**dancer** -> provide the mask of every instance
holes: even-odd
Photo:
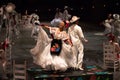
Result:
[[[63,71],[67,70],[68,66],[69,67],[75,66],[74,65],[72,60],[73,56],[71,49],[71,45],[72,45],[70,41],[69,42],[69,38],[65,31],[63,31],[64,26],[64,22],[62,20],[59,24],[59,28],[54,27],[44,26],[45,27],[50,30],[50,34],[51,33],[53,37],[51,38],[49,38],[47,34],[42,28],[43,27],[39,27],[39,35],[38,37],[36,46],[32,49],[31,48],[31,53],[33,57],[34,61],[35,64],[39,65],[43,68],[47,69],[48,70],[58,70]],[[55,42],[59,42],[57,44],[61,43],[60,44],[61,48],[59,52],[59,53],[54,54],[54,52],[53,54],[51,50],[50,52],[52,46],[52,42],[53,44],[55,39]],[[65,43],[66,41],[70,44]]]
[[[64,9],[63,14],[63,18],[62,19],[65,23],[65,30],[68,31],[68,28],[70,24],[69,21],[71,17],[71,15],[70,15],[68,10],[69,10],[68,6],[65,6]]]
[[[112,24],[114,27],[114,35],[118,43],[120,44],[120,15],[118,14],[113,14],[113,19],[114,17]]]
[[[63,19],[62,18],[63,15],[60,9],[58,7],[56,10],[55,18]]]
[[[4,7],[0,6],[0,32],[1,30],[1,29],[3,25],[3,8]]]
[[[107,35],[108,35],[113,33],[113,28],[112,23],[113,21],[112,14],[108,14],[107,19],[102,22],[104,23],[102,23],[105,28],[104,34],[108,39]]]
[[[83,50],[84,50],[83,42],[81,41],[88,42],[87,38],[86,40],[83,34],[83,32],[81,28],[78,24],[80,18],[76,16],[73,16],[71,20],[70,21],[71,25],[68,29],[68,33],[70,37],[74,48],[73,47],[74,51],[73,50],[75,57],[76,55],[76,59],[74,61],[76,65],[75,68],[81,70],[83,70],[82,66],[83,62],[83,58],[84,54]]]
[[[115,52],[118,59],[120,59],[120,46],[118,42],[117,43],[115,35],[111,34],[109,36],[108,34],[109,42],[109,43],[115,47]]]
[[[36,20],[35,22],[34,20],[32,32],[31,35],[31,37],[35,39],[35,41],[36,41],[38,37],[39,29],[40,21]]]
[[[6,31],[7,29],[7,33],[6,33],[9,37],[12,42],[13,42],[13,39],[11,38],[18,38],[19,36],[18,24],[19,24],[18,18],[18,14],[15,10],[15,4],[11,3],[8,3],[6,7],[5,8],[6,11],[5,16],[6,14],[5,26],[7,27]]]
[[[30,25],[31,23],[32,28],[31,37],[35,39],[35,41],[36,41],[38,37],[39,27],[40,24],[39,17],[37,14],[33,13],[32,15],[31,13],[29,20],[28,18]]]
[[[68,11],[68,6],[66,6],[64,7],[63,16],[63,21],[66,21],[64,22],[68,21],[70,21],[68,20],[72,17],[71,16]]]

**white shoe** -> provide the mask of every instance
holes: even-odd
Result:
[[[83,68],[79,68],[77,69],[84,70]]]

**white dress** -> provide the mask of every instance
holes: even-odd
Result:
[[[47,69],[58,70],[65,71],[68,67],[72,67],[74,64],[72,63],[72,59],[73,57],[71,51],[71,46],[65,43],[64,41],[67,37],[66,32],[62,31],[64,32],[56,33],[56,32],[58,28],[50,28],[50,33],[52,33],[55,39],[61,39],[62,41],[62,47],[61,51],[59,55],[52,55],[50,51],[52,39],[48,37],[48,36],[44,30],[40,27],[39,31],[38,38],[36,46],[32,49],[31,48],[31,53],[33,57],[34,63],[41,66],[43,68]]]

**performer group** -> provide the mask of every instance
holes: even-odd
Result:
[[[57,11],[55,15],[55,18],[49,23],[51,23],[50,25],[46,25],[44,24],[40,25],[40,22],[36,21],[36,26],[39,26],[37,40],[37,42],[34,48],[32,50],[31,48],[31,53],[33,56],[34,63],[41,66],[43,68],[50,70],[57,70],[64,71],[68,69],[69,68],[77,69],[79,70],[83,70],[83,65],[82,67],[83,62],[84,50],[83,42],[87,42],[89,41],[85,38],[81,27],[78,25],[80,17],[74,16],[71,17],[67,10],[67,8],[69,7],[65,6],[63,14],[62,12],[61,14],[60,9],[57,9]],[[49,36],[43,28],[45,28],[49,30],[50,36]],[[32,31],[32,34],[35,34],[35,31]]]
[[[33,58],[33,63],[34,63],[38,65],[42,68],[48,70],[62,71],[66,71],[67,69],[71,68],[75,70],[84,70],[83,64],[84,50],[84,43],[87,43],[88,41],[85,37],[81,26],[79,24],[80,17],[74,15],[70,15],[68,9],[69,11],[69,7],[65,5],[63,13],[59,8],[56,9],[56,13],[54,18],[50,23],[49,25],[45,24],[41,24],[39,20],[39,16],[35,13],[31,14],[28,20],[27,24],[31,24],[32,28],[33,28],[31,32],[31,37],[35,39],[36,43],[36,44],[31,50],[30,48],[30,52]],[[6,27],[7,27],[6,32],[6,37],[12,44],[12,39],[11,39],[13,35],[10,34],[14,34],[13,33],[17,36],[18,39],[19,31],[20,22],[19,17],[15,10],[11,13],[9,5],[11,5],[10,3],[8,6],[8,11],[5,13],[0,13],[0,31],[4,22]],[[109,14],[108,19],[107,19],[101,23],[105,27],[105,31],[104,33],[108,41],[118,43],[117,45],[119,52],[120,50],[120,46],[119,48],[120,40],[120,19],[119,14]],[[1,9],[2,11],[4,7],[1,7]],[[24,26],[26,23],[26,21],[24,21]],[[49,31],[49,34],[45,31]],[[5,18],[5,23],[4,21]],[[111,17],[112,15],[112,19]],[[12,33],[11,32],[12,30]]]
[[[37,19],[37,22],[35,23],[38,29],[36,29],[37,33],[38,31],[37,42],[34,48],[30,50],[31,53],[33,57],[34,63],[41,66],[41,67],[46,69],[49,70],[57,70],[64,71],[70,68],[74,69],[75,70],[84,70],[83,66],[84,48],[84,43],[87,43],[88,41],[84,36],[84,34],[82,30],[82,28],[79,24],[79,21],[80,17],[75,16],[71,16],[68,12],[68,6],[65,6],[63,14],[57,7],[57,13],[56,11],[55,17],[50,23],[50,25],[40,24],[40,23]],[[102,22],[102,24],[105,28],[104,34],[106,37],[108,42],[114,43],[116,44],[117,42],[117,50],[119,53],[120,49],[119,45],[120,37],[120,21],[119,14],[109,14],[109,18]],[[44,28],[48,29],[50,34],[49,36],[44,29]],[[33,34],[36,32],[34,31],[31,33]],[[111,15],[112,17],[112,18],[110,17]]]

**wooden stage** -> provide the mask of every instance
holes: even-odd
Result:
[[[101,67],[93,66],[88,66],[85,68],[86,69],[82,71],[78,70],[68,70],[64,72],[56,71],[48,71],[38,68],[33,68],[33,67],[28,69],[27,71],[28,75],[28,80],[113,80],[113,72],[111,71],[106,71],[100,68]]]

